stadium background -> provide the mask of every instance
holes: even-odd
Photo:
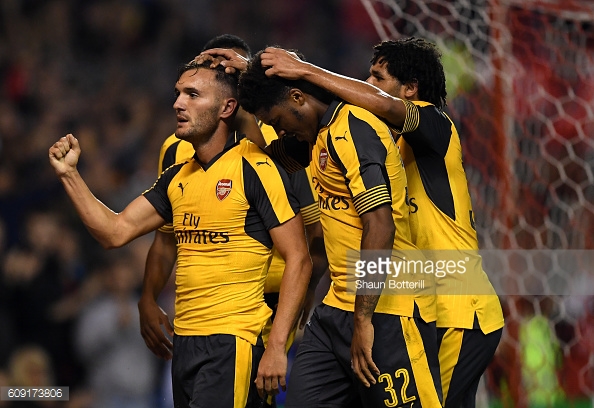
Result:
[[[594,249],[594,27],[594,8],[591,1],[448,0],[354,0],[230,1],[156,0],[80,1],[3,0],[0,5],[0,320],[0,383],[70,385],[70,408],[84,407],[109,393],[129,395],[146,389],[159,408],[168,406],[167,367],[148,354],[135,324],[135,300],[151,236],[143,238],[121,250],[105,251],[93,241],[74,214],[47,161],[47,149],[58,138],[71,131],[80,140],[83,150],[80,168],[93,193],[117,211],[155,181],[159,144],[174,130],[173,87],[178,65],[194,57],[209,38],[227,32],[242,36],[256,52],[270,43],[300,50],[311,62],[346,75],[365,79],[372,45],[384,38],[418,34],[438,43],[444,52],[448,89],[448,111],[460,129],[481,247],[491,249]],[[507,324],[499,351],[481,386],[478,406],[564,406],[591,407],[594,394],[594,286],[591,280],[582,284],[583,296],[503,296]],[[100,299],[113,306],[116,322],[88,317]],[[91,388],[88,383],[102,373],[116,382]],[[168,287],[160,301],[171,314],[172,287]],[[81,328],[94,328],[99,331],[90,341]],[[134,365],[127,362],[121,355],[134,356]]]

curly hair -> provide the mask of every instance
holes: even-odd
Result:
[[[329,104],[335,97],[326,91],[304,80],[289,80],[281,78],[277,76],[270,77],[266,76],[265,72],[267,68],[262,66],[260,57],[264,50],[261,50],[255,54],[254,58],[250,61],[246,70],[240,75],[239,82],[239,95],[238,100],[243,109],[252,114],[260,110],[269,111],[272,107],[280,104],[288,97],[289,91],[293,88],[297,88],[323,102]],[[297,55],[304,60],[303,56],[297,52]]]
[[[403,84],[417,83],[419,92],[419,99],[434,104],[437,108],[442,109],[447,105],[446,98],[447,94],[444,69],[441,60],[441,53],[435,45],[421,38],[410,37],[394,41],[390,40],[384,41],[374,46],[374,53],[371,60],[372,64],[382,61],[387,62],[387,69],[389,74],[397,79]]]
[[[222,85],[228,89],[229,93],[233,98],[237,98],[237,94],[238,80],[239,75],[237,73],[231,74],[226,73],[224,67],[220,65],[214,68],[211,68],[211,61],[206,61],[200,64],[193,60],[179,67],[178,72],[178,81],[182,74],[190,70],[207,69],[211,70],[215,72],[215,80],[221,85]]]

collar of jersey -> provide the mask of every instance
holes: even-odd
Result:
[[[320,122],[320,129],[324,127],[328,127],[336,117],[341,108],[345,105],[344,101],[339,100],[335,100],[330,103]]]
[[[219,158],[229,150],[238,145],[242,139],[246,137],[245,134],[241,134],[236,131],[231,131],[223,150],[219,153],[208,163],[204,164],[200,162],[196,153],[194,155],[194,160],[202,167],[204,171],[208,170]]]

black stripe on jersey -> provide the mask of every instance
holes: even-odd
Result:
[[[299,202],[299,208],[303,208],[314,203],[317,204],[317,200],[314,198],[308,179],[305,169],[301,169],[300,171],[290,174],[289,175],[290,183],[294,193],[296,197]]]
[[[448,150],[452,134],[452,124],[445,114],[432,105],[417,107],[419,114],[419,124],[416,130],[402,135],[412,149],[424,188],[430,200],[445,214],[455,221],[455,209],[454,202],[445,161],[445,156]]]
[[[183,162],[169,167],[165,170],[149,190],[145,191],[143,194],[164,220],[169,224],[173,222],[173,217],[171,203],[167,193],[168,187],[172,180],[187,162]]]
[[[181,141],[182,140],[178,140],[178,141],[174,143],[169,146],[164,154],[163,159],[161,165],[161,169],[162,171],[168,168],[176,162],[176,156],[178,147]]]
[[[246,234],[267,247],[272,248],[273,243],[268,230],[277,226],[280,224],[267,194],[262,183],[255,170],[245,158],[242,158],[242,162],[244,179],[244,189],[248,202],[250,206],[247,212],[244,227]]]
[[[347,171],[335,148],[332,140],[332,136],[328,130],[326,137],[326,145],[328,148],[328,153],[330,157],[336,164],[340,168],[341,172],[345,178],[345,183],[348,188],[350,181],[347,177]]]

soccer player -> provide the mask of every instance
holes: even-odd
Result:
[[[143,284],[142,296],[138,304],[141,324],[141,333],[148,348],[157,356],[167,360],[172,358],[172,343],[163,330],[173,337],[173,328],[166,313],[158,305],[157,299],[170,278],[176,260],[177,246],[171,223],[156,230],[153,241],[148,251]],[[317,203],[305,169],[289,175],[290,182],[301,212],[305,227],[311,256],[314,261],[314,268],[323,272],[327,266]],[[190,142],[179,139],[174,133],[165,140],[160,151],[158,170],[158,175],[170,166],[193,156],[194,149]],[[264,297],[267,304],[274,312],[278,303],[280,287],[285,264],[278,251],[273,246],[272,253],[273,257],[267,272],[264,290]],[[202,51],[218,48],[230,49],[247,59],[251,58],[251,48],[242,38],[229,34],[222,34],[211,39],[204,46]],[[301,317],[299,327],[303,328],[314,300],[315,286],[322,273],[316,272],[317,279],[311,279]],[[255,130],[262,133],[261,148],[278,136],[271,127],[259,123]],[[255,118],[247,113],[240,118],[236,118],[234,125],[237,128],[247,128],[250,132],[254,132]],[[287,345],[289,349],[296,334],[297,324],[291,332]],[[245,126],[250,121],[254,123]],[[264,333],[269,331],[268,326]]]
[[[182,67],[175,88],[177,96],[174,106],[177,118],[176,136],[193,144],[195,154],[191,159],[174,165],[165,170],[153,186],[133,201],[120,213],[114,213],[94,197],[75,167],[81,151],[77,139],[69,133],[49,149],[49,159],[81,219],[91,234],[106,248],[118,247],[169,222],[173,224],[177,245],[176,296],[172,368],[174,403],[176,407],[216,406],[221,407],[258,407],[262,403],[255,388],[277,389],[284,386],[287,366],[286,341],[300,310],[311,273],[311,260],[308,253],[303,223],[285,173],[275,165],[261,149],[231,129],[237,108],[237,77],[225,74],[222,68],[211,69],[209,64],[201,65],[191,62]],[[273,244],[286,262],[277,312],[265,351],[261,335],[271,312],[263,300],[265,273]]]
[[[443,110],[446,104],[445,76],[439,50],[432,44],[420,38],[405,38],[395,41],[385,41],[375,46],[370,69],[370,75],[366,82],[342,76],[303,61],[286,51],[270,47],[262,55],[262,64],[269,67],[265,74],[295,80],[307,80],[334,93],[341,98],[366,109],[385,119],[395,131],[408,179],[408,200],[410,207],[410,223],[413,241],[421,250],[429,250],[436,254],[443,250],[445,254],[452,250],[478,251],[478,240],[474,225],[472,205],[463,164],[460,138],[454,124]],[[445,407],[474,407],[479,379],[492,359],[500,340],[504,321],[500,302],[479,263],[479,267],[455,278],[463,285],[481,282],[480,286],[469,289],[460,295],[443,288],[454,278],[451,274],[438,281],[437,317],[440,368]]]
[[[316,308],[306,328],[292,368],[286,403],[286,407],[348,407],[360,400],[365,407],[417,405],[428,407],[440,406],[439,373],[435,327],[435,296],[418,294],[391,296],[374,293],[356,294],[347,290],[347,251],[416,249],[411,242],[408,221],[408,207],[405,202],[406,176],[389,129],[384,122],[364,109],[335,100],[334,96],[306,82],[287,81],[276,77],[267,77],[261,63],[261,51],[252,59],[240,78],[239,99],[243,108],[274,128],[282,141],[296,139],[313,145],[310,169],[318,195],[323,230],[332,284],[322,304]]]
[[[147,255],[143,285],[142,295],[138,304],[141,327],[141,334],[148,348],[156,355],[166,360],[170,360],[172,356],[172,341],[164,334],[162,327],[171,336],[173,336],[173,328],[167,314],[158,305],[157,300],[168,281],[173,270],[177,254],[177,245],[172,224],[169,223],[155,231],[153,241]],[[158,175],[174,164],[190,158],[194,155],[194,148],[191,143],[178,138],[174,133],[165,140],[161,147],[158,165]],[[202,51],[214,48],[224,48],[231,49],[246,58],[251,58],[251,50],[248,44],[241,38],[230,34],[222,34],[211,39],[204,46]]]

